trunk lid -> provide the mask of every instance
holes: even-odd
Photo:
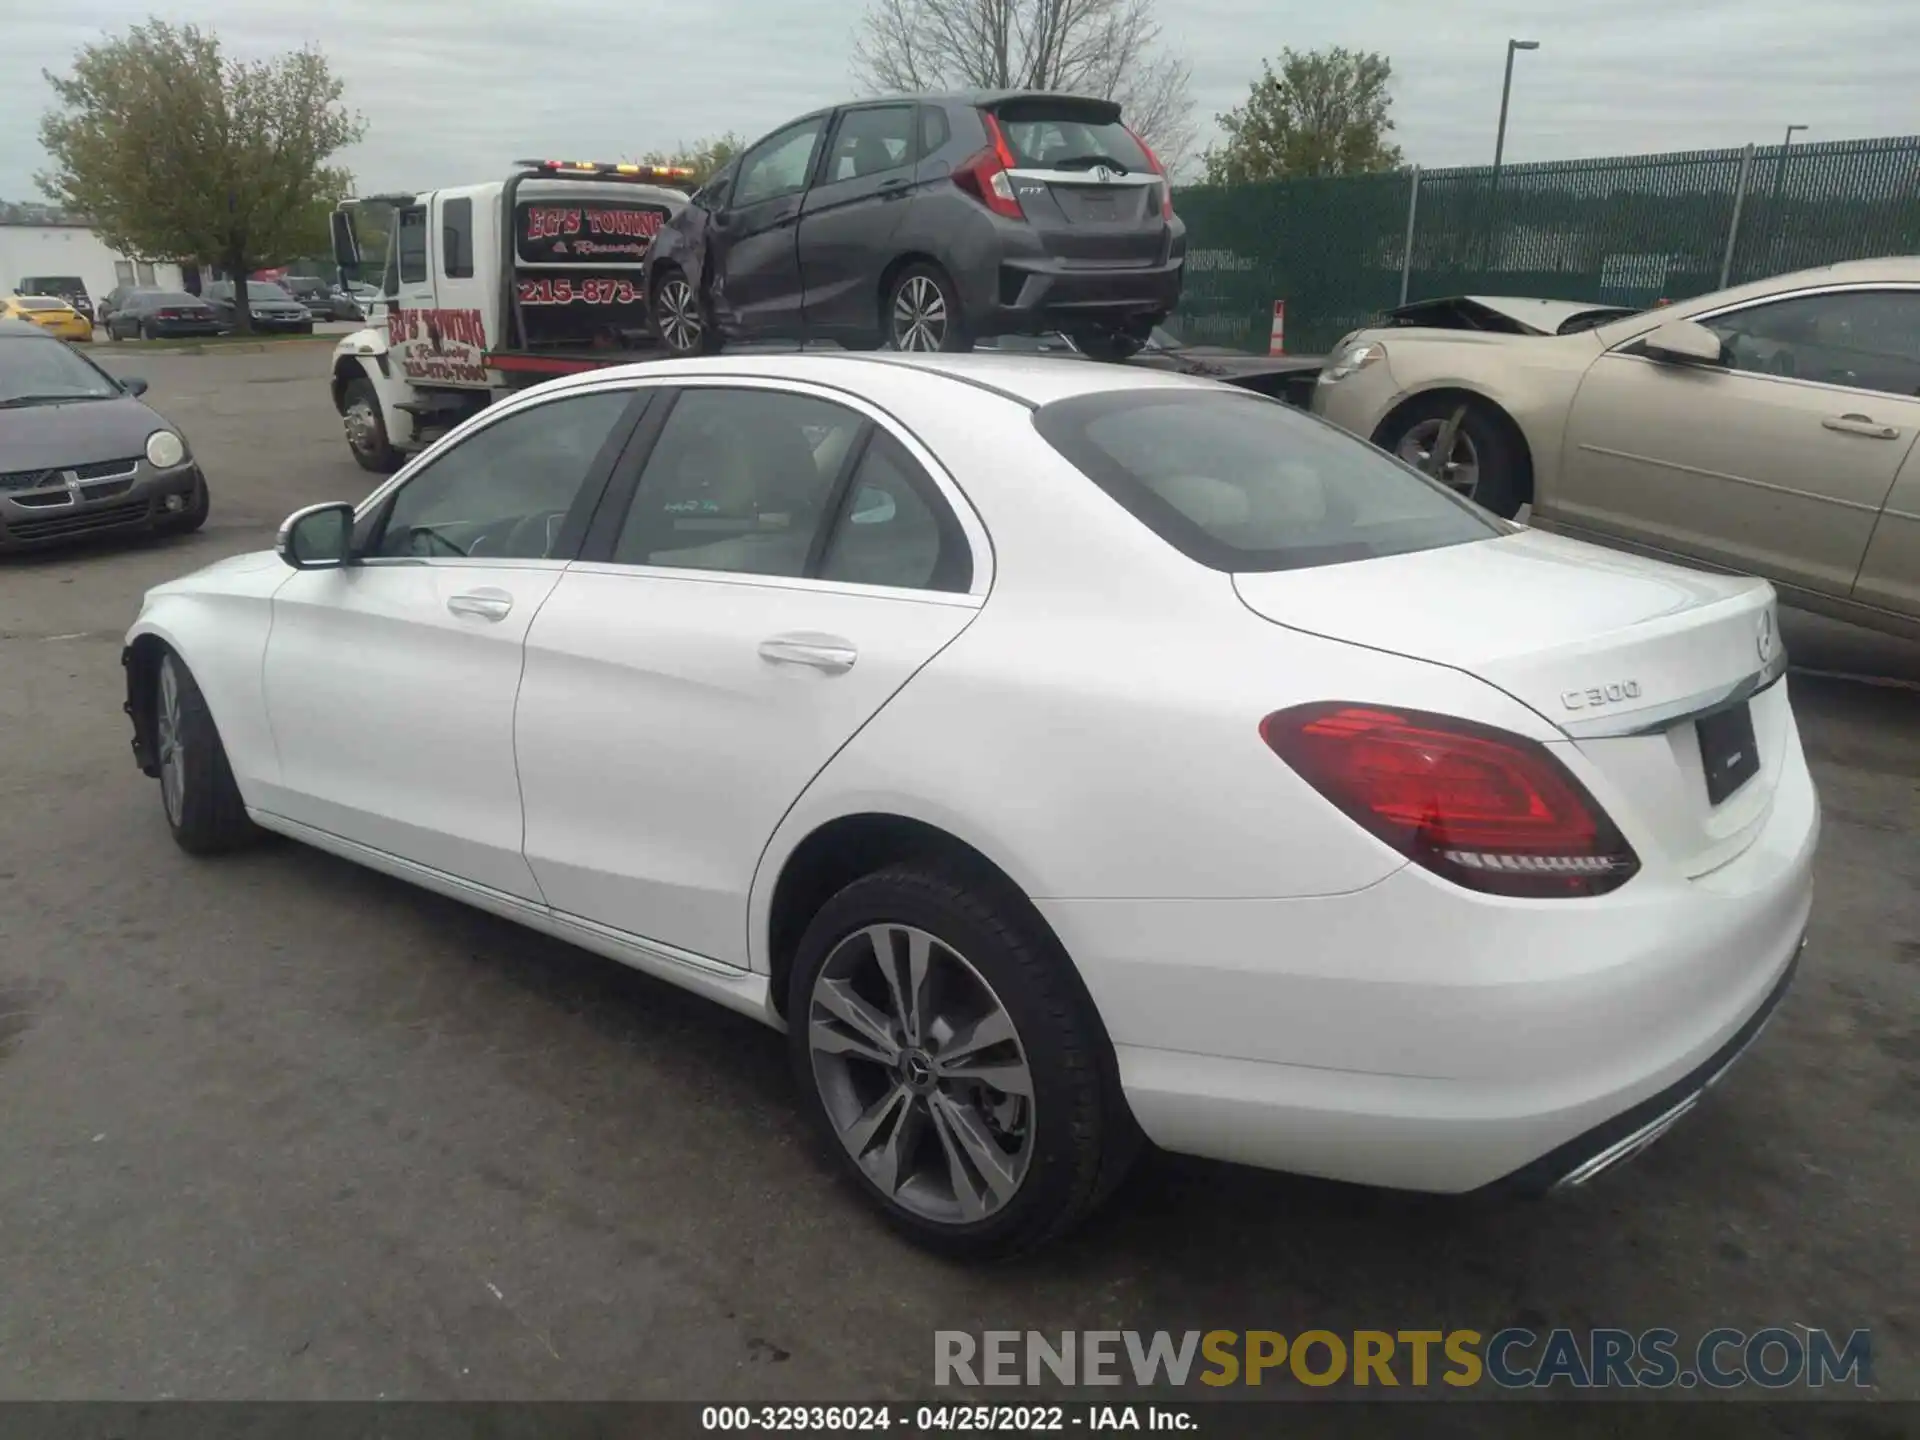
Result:
[[[1763,581],[1691,571],[1534,531],[1496,539],[1322,568],[1236,574],[1235,588],[1252,611],[1291,628],[1457,668],[1493,684],[1552,722],[1610,783],[1615,795],[1600,797],[1638,846],[1651,841],[1688,877],[1703,874],[1735,858],[1759,834],[1793,733],[1783,685],[1770,685],[1749,699],[1759,771],[1717,800],[1710,795],[1698,716],[1784,668],[1772,587]],[[1710,758],[1733,758],[1717,732],[1708,741]]]
[[[1016,196],[1037,237],[1052,257],[1085,267],[1144,267],[1164,262],[1171,231],[1163,212],[1165,181],[1153,159],[1121,121],[1117,104],[1057,96],[1022,96],[987,107],[997,121],[1014,161],[1007,171]]]

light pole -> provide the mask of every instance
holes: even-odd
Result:
[[[1504,147],[1515,53],[1521,50],[1537,50],[1540,46],[1537,40],[1509,38],[1507,48],[1495,152],[1490,187],[1490,203],[1492,208],[1487,229],[1487,267],[1490,271],[1497,262],[1495,237],[1498,226],[1498,191]]]
[[[1537,40],[1509,39],[1507,47],[1504,76],[1494,159],[1494,174],[1496,182],[1502,162],[1515,54],[1518,50],[1533,51],[1541,47]]]
[[[1775,178],[1768,206],[1767,224],[1774,230],[1775,258],[1779,262],[1786,237],[1779,218],[1778,207],[1783,186],[1788,150],[1792,144],[1794,133],[1806,131],[1809,127],[1803,124],[1789,124],[1786,129],[1782,147],[1777,158]]]

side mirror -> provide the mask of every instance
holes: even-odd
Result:
[[[143,396],[149,389],[149,382],[143,378],[135,376],[128,376],[120,379],[121,388],[128,394],[134,397]]]
[[[330,215],[330,227],[333,252],[336,265],[343,279],[357,273],[363,263],[351,213],[344,209],[337,209]]]
[[[1702,325],[1688,320],[1676,320],[1664,324],[1643,339],[1641,348],[1651,357],[1660,360],[1680,363],[1718,365],[1722,363],[1723,349],[1720,337]]]
[[[275,551],[290,567],[301,570],[339,568],[349,562],[355,515],[353,505],[346,502],[331,502],[303,508],[293,513],[281,526],[276,538]]]

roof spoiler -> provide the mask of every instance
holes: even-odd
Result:
[[[1021,92],[976,97],[976,107],[998,117],[1016,121],[1023,119],[1073,119],[1092,124],[1115,124],[1121,120],[1121,106],[1113,100],[1063,93]]]

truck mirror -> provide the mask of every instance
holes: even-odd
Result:
[[[361,254],[350,211],[337,208],[330,217],[331,236],[335,261],[343,283],[357,275],[361,265]]]

